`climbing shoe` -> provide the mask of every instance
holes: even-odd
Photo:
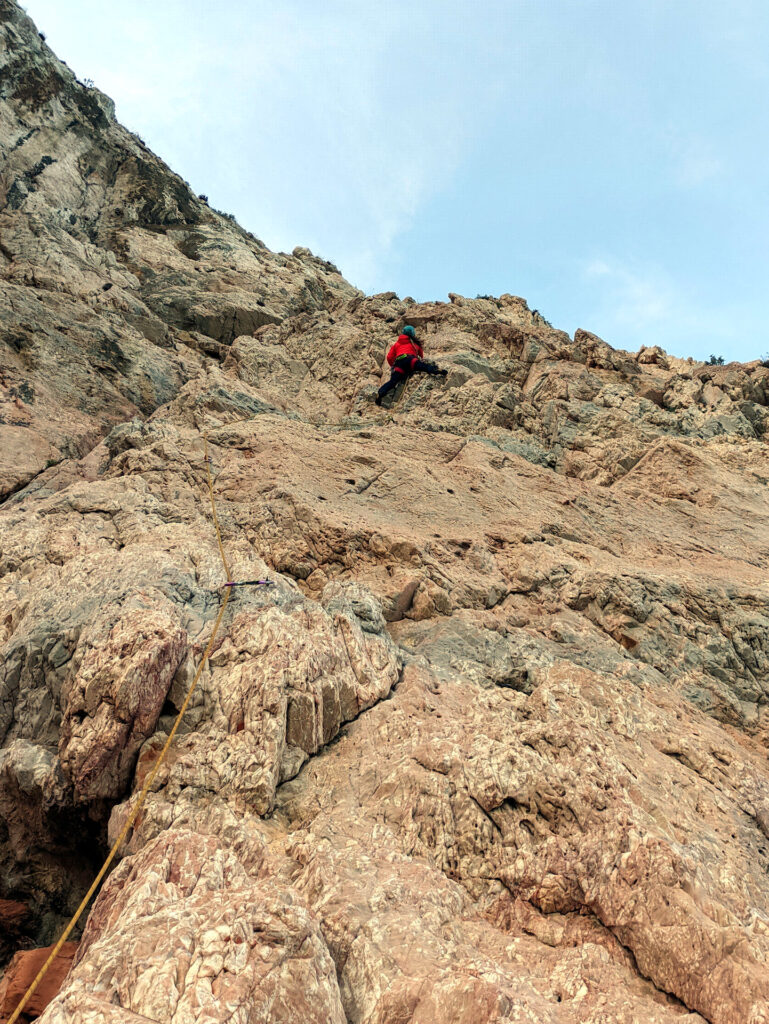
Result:
[[[441,376],[446,377],[448,373],[449,372],[445,369],[440,369],[438,372]]]
[[[374,401],[377,406],[381,406],[382,402],[381,396],[378,393],[376,397],[375,397]]]

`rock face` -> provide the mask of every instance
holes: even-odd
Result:
[[[51,952],[52,946],[30,951],[23,951],[16,954],[9,965],[0,984],[0,1020],[5,1024],[12,1014]],[[77,948],[77,943],[70,942],[64,944],[49,968],[40,986],[33,994],[25,1006],[24,1020],[32,1020],[38,1017],[57,993],[72,964]]]
[[[114,1004],[137,1013],[136,1019],[230,1021],[234,1019],[345,1024],[335,969],[317,919],[289,888],[252,877],[243,861],[213,837],[172,830],[146,846],[139,856],[123,863],[113,875],[86,930],[64,993],[48,1007],[43,1019],[65,1022],[80,1018],[91,997],[101,995],[106,1009]],[[139,969],[124,970],[125,949],[111,941],[112,928],[117,921]],[[112,1020],[108,1008],[103,1019]]]
[[[209,638],[226,583],[205,480],[211,467],[223,542],[234,581],[268,579],[271,585],[236,588],[190,708],[116,865],[91,909],[70,973],[40,1020],[60,1022],[327,1021],[358,1024],[680,1022],[755,1024],[769,1020],[769,612],[768,369],[759,363],[713,367],[670,357],[653,345],[631,355],[582,330],[571,339],[514,296],[415,305],[390,293],[365,298],[306,250],[278,257],[206,205],[114,120],[108,99],[74,81],[14,4],[0,0],[6,44],[2,85],[4,184],[0,192],[4,498],[0,514],[0,920],[8,923],[1,955],[50,942],[82,895],[160,752]],[[388,344],[407,321],[449,377],[413,379],[390,410],[373,406]]]
[[[158,160],[139,139],[115,122],[113,103],[96,89],[84,86],[45,46],[32,23],[12,0],[0,0],[0,332],[0,496],[13,491],[52,463],[86,454],[110,427],[137,414],[146,415],[175,395],[182,383],[201,370],[203,352],[218,358],[236,336],[303,310],[327,308],[356,294],[333,267],[300,248],[291,256],[274,254],[225,215],[212,210]]]

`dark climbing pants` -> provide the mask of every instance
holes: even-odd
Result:
[[[416,372],[421,372],[433,375],[440,373],[439,368],[433,364],[425,362],[415,358],[410,368],[401,368],[397,366],[393,366],[391,377],[379,390],[378,395],[380,400]]]

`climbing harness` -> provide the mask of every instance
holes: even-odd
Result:
[[[72,931],[102,880],[144,805],[147,796],[174,738],[212,649],[234,586],[259,584],[272,585],[270,581],[246,581],[239,583],[233,581],[222,543],[211,474],[207,434],[204,434],[206,474],[214,524],[219,551],[226,576],[225,593],[208,642],[179,712],[163,747],[140,792],[137,800],[98,874],[64,931],[9,1019],[7,1024],[15,1024],[28,1001],[35,991]]]

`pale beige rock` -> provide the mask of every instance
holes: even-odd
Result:
[[[146,1019],[174,1024],[190,1021],[225,1022],[304,1021],[322,1024],[345,1024],[334,967],[318,925],[296,894],[273,883],[253,880],[236,856],[221,849],[214,838],[169,831],[130,861],[124,861],[107,883],[91,916],[64,994],[52,1003],[40,1018],[41,1024],[89,1022],[94,1000],[129,1010],[129,1015],[107,1016],[108,1020]],[[114,943],[113,930],[118,921],[122,941]]]
[[[387,696],[398,677],[398,657],[385,632],[380,612],[375,634],[364,631],[371,622],[359,619],[342,591],[331,614],[296,595],[282,610],[270,604],[252,613],[235,612],[223,641],[210,657],[211,671],[204,684],[203,721],[177,744],[171,757],[160,769],[156,786],[163,787],[163,800],[151,796],[143,815],[143,837],[170,826],[174,821],[188,819],[190,809],[202,800],[225,797],[259,815],[272,810],[278,785],[297,774],[304,762],[337,735],[341,726]],[[143,779],[165,738],[160,733],[144,750],[136,776]],[[115,809],[109,827],[112,839],[119,833],[130,805]]]
[[[45,946],[81,896],[157,759],[209,638],[226,582],[213,528],[202,437],[206,431],[223,542],[235,581],[269,578],[272,587],[237,587],[183,723],[113,873],[90,915],[77,964],[46,1021],[348,1020],[366,1024],[529,1021],[759,1024],[768,1014],[769,501],[769,370],[759,363],[714,367],[666,356],[652,344],[635,357],[580,329],[571,340],[515,295],[417,304],[388,292],[365,298],[307,249],[277,255],[212,211],[115,121],[107,98],[74,82],[14,3],[2,8],[7,73],[0,108],[5,176],[0,187],[3,447],[0,571],[0,899],[27,907],[26,933]],[[390,342],[409,321],[447,378],[416,377],[388,410],[372,405]],[[72,118],[88,131],[63,133]]]
[[[232,339],[262,324],[279,322],[288,314],[328,306],[357,294],[332,265],[299,248],[292,255],[274,254],[231,220],[208,207],[134,136],[115,121],[113,104],[96,89],[84,86],[44,45],[30,20],[9,0],[0,13],[0,63],[4,84],[0,104],[0,380],[0,495],[11,493],[53,462],[85,455],[113,425],[168,401],[201,364],[201,353],[221,358]]]
[[[713,1021],[759,1020],[769,1005],[765,892],[766,846],[763,758],[751,756],[702,717],[682,742],[669,738],[687,710],[646,685],[632,699],[622,678],[601,677],[564,662],[554,665],[529,698],[504,690],[481,690],[473,700],[468,684],[435,680],[419,669],[408,670],[392,704],[357,722],[333,755],[324,755],[297,781],[285,786],[279,812],[291,822],[332,837],[382,821],[398,834],[404,852],[428,857],[443,873],[460,880],[499,927],[532,932],[555,948],[593,940],[563,934],[576,914],[589,914],[599,941],[620,963],[634,963],[661,988],[671,992]],[[549,931],[520,910],[531,907],[562,923]],[[753,817],[753,829],[742,824],[746,812]],[[366,764],[364,773],[350,772],[351,765]],[[715,847],[721,851],[718,863],[711,858]],[[627,961],[622,945],[634,955]]]
[[[378,847],[394,839],[380,826],[363,842],[349,837],[362,831],[349,816],[344,827],[345,842],[341,843],[333,825],[317,834],[301,835],[289,846],[289,855],[300,867],[293,884],[307,896],[320,918],[337,966],[347,1019],[384,1022],[403,1019],[424,1024],[448,1020],[465,1022],[542,1021],[681,1021],[680,1011],[651,987],[634,979],[629,960],[615,944],[610,956],[593,935],[557,952],[525,936],[512,938],[478,916],[462,889],[411,856],[380,853]]]

